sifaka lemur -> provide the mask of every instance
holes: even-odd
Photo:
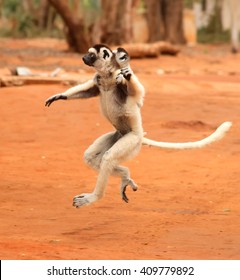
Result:
[[[99,96],[101,111],[106,118],[113,126],[115,130],[101,136],[94,141],[84,153],[84,159],[87,164],[99,172],[95,188],[92,193],[85,193],[75,196],[73,200],[73,206],[78,208],[96,201],[103,197],[108,181],[110,175],[121,177],[121,185],[120,190],[122,199],[127,203],[126,189],[129,185],[135,192],[137,189],[137,184],[131,179],[129,169],[119,164],[132,158],[138,154],[143,144],[162,148],[179,149],[185,149],[200,148],[205,146],[222,138],[231,125],[231,122],[225,122],[221,125],[209,136],[199,141],[183,143],[176,143],[160,142],[148,139],[144,135],[142,124],[141,111],[145,91],[143,86],[131,69],[129,62],[130,58],[126,50],[122,48],[112,51],[107,45],[97,44],[89,49],[87,54],[83,56],[84,63],[95,68],[96,73],[92,79],[82,84],[73,87],[62,93],[54,95],[47,99],[45,105],[50,106],[52,102],[62,99],[87,98]]]

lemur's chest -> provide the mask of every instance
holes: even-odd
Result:
[[[100,78],[98,86],[99,86],[100,92],[100,102],[102,110],[104,114],[117,114],[119,115],[122,111],[123,115],[125,112],[125,108],[127,104],[128,98],[127,86],[122,84],[117,84],[115,75],[110,76],[112,77],[106,78]]]
[[[126,113],[127,103],[128,99],[126,94],[126,96],[120,96],[118,92],[115,88],[113,88],[109,90],[100,90],[100,104],[102,112],[109,120],[117,118],[119,116],[127,114]]]
[[[129,131],[131,124],[132,120],[136,114],[135,111],[139,109],[133,97],[129,95],[127,85],[123,83],[117,83],[116,78],[117,72],[108,78],[99,77],[98,81],[98,85],[100,92],[100,104],[101,110],[103,114],[112,124],[115,128],[121,131]],[[124,123],[124,128],[122,127]]]

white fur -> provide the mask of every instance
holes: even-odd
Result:
[[[209,136],[201,140],[194,142],[177,143],[161,142],[155,141],[144,137],[142,143],[146,145],[153,146],[161,148],[174,149],[189,149],[202,148],[214,142],[219,140],[224,137],[225,133],[229,130],[233,123],[229,122],[224,122],[217,128],[215,132],[214,132]]]

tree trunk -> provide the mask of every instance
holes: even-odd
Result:
[[[185,43],[185,41],[183,29],[183,0],[161,0],[163,9],[163,15],[165,31],[165,39],[170,42],[173,43],[181,43],[179,44]]]
[[[0,20],[2,18],[3,4],[3,0],[0,0]]]
[[[67,28],[67,40],[70,48],[77,52],[84,53],[89,49],[90,43],[84,31],[84,25],[83,20],[78,17],[70,8],[66,2],[68,2],[64,0],[48,0],[51,5],[55,8],[62,18]]]
[[[127,0],[129,1],[125,1],[125,5],[122,5],[122,12],[120,9],[120,14],[119,18],[121,31],[122,41],[122,43],[127,43],[131,41],[133,35],[132,28],[132,0]]]
[[[163,29],[162,18],[160,14],[160,1],[152,0],[147,0],[145,1],[146,7],[146,13],[147,21],[149,32],[149,37],[148,41],[151,42],[155,42],[161,40],[163,37]],[[162,29],[162,33],[161,31]]]
[[[146,15],[148,23],[149,29],[149,42],[153,42],[161,40],[165,40],[172,43],[185,43],[185,40],[183,30],[183,0],[145,0],[146,10]]]
[[[132,0],[102,0],[101,3],[102,10],[101,23],[101,28],[102,32],[101,39],[102,42],[107,44],[114,45],[131,42],[132,38],[132,14],[133,8],[136,2]]]
[[[102,0],[101,3],[102,14],[101,19],[101,32],[102,32],[101,36],[101,40],[103,43],[110,44],[110,45],[115,43],[117,37],[118,39],[119,37],[119,27],[117,27],[116,21],[117,15],[117,11],[119,4],[120,0],[114,0],[116,1],[108,0]]]

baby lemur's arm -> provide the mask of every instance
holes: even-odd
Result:
[[[119,64],[121,70],[116,79],[117,83],[117,84],[126,85],[127,87],[127,91],[128,95],[136,96],[137,99],[140,100],[140,106],[144,105],[143,104],[143,99],[145,91],[143,86],[139,81],[135,74],[133,72],[131,68],[129,63],[130,59],[130,57],[127,51],[123,48],[119,48],[115,51],[114,51],[117,63]]]
[[[50,106],[52,102],[62,99],[64,100],[69,99],[84,98],[88,98],[98,96],[100,92],[98,86],[96,85],[95,78],[94,79],[79,85],[73,87],[69,89],[62,93],[54,95],[47,99],[45,103],[45,106]]]

